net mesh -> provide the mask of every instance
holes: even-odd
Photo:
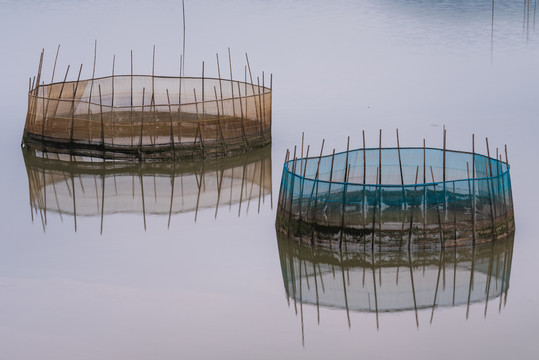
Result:
[[[245,151],[265,145],[271,141],[271,90],[263,86],[225,79],[180,77],[136,76],[126,75],[57,83],[40,86],[30,91],[23,143],[39,150],[108,158],[185,158],[223,156]]]
[[[508,163],[477,154],[431,148],[384,148],[380,149],[361,149],[320,157],[289,160],[284,165],[280,190],[277,224],[282,231],[313,238],[354,242],[376,247],[428,246],[433,245],[449,246],[471,241],[486,241],[507,235],[514,227],[511,183]]]

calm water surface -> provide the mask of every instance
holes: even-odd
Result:
[[[0,359],[56,359],[359,358],[383,359],[536,358],[539,325],[539,302],[537,222],[537,170],[539,99],[539,31],[534,24],[535,1],[530,1],[529,12],[522,1],[496,1],[492,18],[492,1],[391,1],[187,1],[186,75],[199,75],[203,59],[210,76],[216,74],[215,52],[225,59],[227,47],[232,47],[234,77],[243,78],[245,50],[257,75],[273,73],[273,143],[271,149],[227,162],[168,167],[136,166],[124,168],[77,167],[52,159],[24,156],[19,147],[26,114],[28,77],[35,75],[40,49],[45,48],[44,78],[49,81],[57,44],[61,43],[57,80],[69,63],[74,69],[84,62],[83,77],[90,77],[94,39],[98,39],[97,75],[109,75],[116,54],[116,73],[129,73],[129,49],[134,49],[136,73],[151,73],[152,45],[156,44],[156,74],[177,75],[181,41],[180,1],[2,1],[0,11],[3,122],[0,142],[3,158],[0,254]],[[476,133],[477,146],[483,153],[485,136],[494,148],[508,143],[516,221],[514,241],[470,252],[379,258],[383,266],[373,265],[373,259],[347,254],[315,252],[291,246],[276,235],[274,225],[279,182],[285,150],[299,143],[304,130],[307,143],[317,149],[324,137],[327,149],[344,150],[348,134],[354,147],[361,147],[361,130],[366,129],[368,146],[376,146],[378,128],[384,131],[383,145],[395,145],[394,129],[399,127],[402,146],[420,145],[424,137],[428,145],[441,146],[443,124],[448,128],[448,148],[471,149],[471,134]]]

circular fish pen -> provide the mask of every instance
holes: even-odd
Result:
[[[498,155],[494,158],[476,153],[426,147],[364,148],[315,157],[296,157],[296,149],[293,155],[287,152],[281,182],[276,225],[279,231],[296,236],[305,241],[333,246],[335,242],[374,250],[455,246],[493,241],[511,233],[514,228],[514,221],[509,164]]]
[[[80,80],[80,70],[77,80],[67,81],[69,66],[63,81],[40,84],[43,53],[36,80],[30,87],[28,95],[28,109],[22,145],[40,151],[62,153],[73,155],[98,157],[108,159],[160,159],[175,160],[189,158],[220,157],[244,152],[261,147],[271,142],[271,76],[270,87],[265,87],[265,79],[239,81],[221,78],[220,69],[218,78],[204,77],[204,71],[201,77],[167,77],[151,75],[114,75],[84,80]]]

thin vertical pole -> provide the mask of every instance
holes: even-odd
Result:
[[[101,88],[99,83],[98,85],[99,97],[100,111],[100,115],[101,133],[100,135],[101,139],[101,144],[102,150],[104,153],[104,122],[103,118],[102,101]]]
[[[414,192],[412,200],[411,209],[410,222],[409,231],[408,250],[409,253],[410,251],[411,245],[411,241],[413,225],[413,219],[415,200],[415,195],[418,179],[419,170],[419,166],[417,166],[416,171],[415,181]]]
[[[217,66],[219,83],[220,90],[221,108],[221,112],[224,116],[224,106],[223,97],[222,84],[222,80],[220,70],[220,66],[218,53],[216,53]]]
[[[365,132],[366,131],[362,130],[363,144],[363,182],[364,186],[366,182],[366,147],[365,136]]]
[[[75,103],[75,99],[78,88],[78,86],[83,65],[81,63],[77,79],[76,84],[74,87],[73,97],[72,101],[71,112],[71,118],[70,137],[69,141],[70,147],[71,149],[73,140],[74,125],[74,121]]]
[[[170,128],[170,141],[172,148],[174,159],[175,160],[176,160],[175,147],[174,139],[173,124],[172,112],[170,98],[168,89],[166,89],[167,98],[169,110]]]
[[[240,104],[241,127],[242,132],[242,136],[245,143],[247,147],[249,146],[249,142],[248,142],[245,129],[244,118],[243,108],[241,92],[241,87],[239,82],[237,83],[238,87],[238,96]]]
[[[437,211],[439,228],[441,245],[442,249],[446,248],[445,247],[445,243],[443,233],[443,227],[442,225],[440,212],[437,195],[436,186],[436,185],[433,173],[432,166],[430,166],[430,169],[432,178],[433,186],[435,197],[436,207]]]
[[[134,139],[133,130],[134,126],[133,125],[133,52],[131,49],[130,54],[131,65],[130,70],[131,70],[130,79],[130,124],[131,126],[130,131],[130,135],[131,147],[133,147],[133,137]]]
[[[348,135],[347,144],[346,157],[343,183],[344,181],[343,188],[343,193],[341,213],[342,218],[341,219],[341,227],[339,245],[341,249],[342,247],[342,243],[345,221],[345,209],[346,199],[347,185],[349,174],[349,152],[350,138]]]
[[[379,165],[378,169],[379,173],[379,183],[381,186],[382,180],[382,129],[380,129],[379,132]]]
[[[229,67],[230,73],[231,94],[232,99],[232,103],[233,117],[237,117],[236,116],[235,106],[234,95],[233,78],[231,60],[231,55],[230,48],[228,48]],[[242,116],[242,125],[243,123],[243,114]],[[239,88],[239,84],[238,82],[238,86]],[[240,100],[241,102],[241,98],[240,96]],[[246,114],[245,114],[246,116],[248,115]]]
[[[401,157],[400,146],[398,129],[396,129],[397,144],[399,161],[399,165],[401,180],[401,185],[404,185],[403,173]]]

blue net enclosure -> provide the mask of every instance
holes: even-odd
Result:
[[[288,152],[283,169],[276,223],[278,230],[322,243],[329,241],[345,242],[378,249],[426,246],[444,247],[491,241],[508,235],[514,228],[513,205],[508,161],[475,153],[426,147],[390,148],[378,147],[357,149],[323,156],[298,158]]]

